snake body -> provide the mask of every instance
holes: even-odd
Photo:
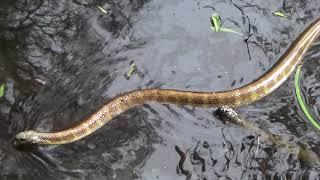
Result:
[[[233,107],[245,105],[256,101],[268,95],[280,86],[289,77],[301,60],[303,56],[312,43],[320,34],[320,18],[309,25],[291,45],[275,64],[266,72],[260,77],[251,83],[239,88],[227,91],[215,92],[202,92],[186,91],[167,89],[148,89],[136,90],[119,95],[114,98],[94,113],[82,121],[77,125],[68,129],[56,132],[39,132],[30,130],[17,134],[13,143],[17,145],[26,144],[63,144],[73,142],[85,137],[92,133],[120,114],[132,108],[147,102],[167,103],[181,105],[188,105],[202,107],[215,107],[226,106]]]

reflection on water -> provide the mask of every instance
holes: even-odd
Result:
[[[302,1],[269,2],[263,1],[182,1],[178,0],[150,1],[137,0],[127,1],[39,1],[7,1],[0,1],[0,82],[6,82],[5,96],[0,99],[0,179],[39,179],[45,177],[49,179],[162,179],[262,179],[266,178],[311,179],[319,178],[319,167],[307,165],[300,162],[296,154],[284,148],[276,148],[267,140],[260,138],[256,132],[239,127],[227,127],[215,118],[211,109],[181,107],[151,103],[126,112],[92,135],[78,142],[61,146],[34,147],[30,152],[16,151],[11,145],[11,141],[16,133],[28,129],[51,131],[67,128],[92,112],[117,94],[134,89],[155,87],[210,91],[224,90],[241,86],[254,80],[273,64],[277,58],[310,21],[319,15],[320,3],[316,0],[308,2]],[[274,93],[261,101],[239,109],[245,118],[253,122],[263,129],[281,136],[288,141],[303,146],[319,154],[320,150],[319,134],[307,122],[298,107],[293,92],[293,83],[292,78]],[[319,118],[319,69],[320,45],[316,45],[305,58],[307,62],[303,67],[303,91],[314,115]],[[210,17],[213,12],[220,13],[225,26],[243,33],[246,37],[225,33],[213,33],[210,29]],[[281,8],[292,13],[292,21],[272,16],[271,12]],[[140,72],[127,79],[126,74],[133,61]],[[97,4],[107,10],[108,14],[104,14],[98,9]]]

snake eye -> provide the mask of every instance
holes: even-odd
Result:
[[[14,146],[19,146],[25,144],[26,144],[26,138],[19,137],[18,139],[17,137],[13,139],[15,140],[12,141],[12,143]]]
[[[33,144],[29,144],[27,138],[21,137],[17,137],[13,139],[12,144],[15,149],[23,151],[32,151],[34,147],[33,148]]]
[[[26,138],[20,138],[16,140],[21,141],[19,142],[24,143],[26,140]]]

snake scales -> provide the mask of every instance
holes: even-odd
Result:
[[[281,85],[291,74],[300,62],[303,56],[312,43],[320,35],[320,18],[318,18],[305,29],[280,58],[269,70],[260,77],[251,83],[239,88],[227,91],[217,92],[200,92],[186,91],[167,89],[150,89],[136,90],[119,95],[114,98],[101,108],[75,126],[58,132],[39,132],[31,130],[19,133],[15,136],[14,145],[35,144],[63,144],[73,142],[85,137],[94,132],[115,117],[131,108],[145,103],[151,101],[161,103],[169,103],[181,105],[188,105],[206,107],[219,107],[224,105],[234,107],[248,104],[258,100],[268,95]]]

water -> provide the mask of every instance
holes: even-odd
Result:
[[[319,179],[320,169],[316,166],[299,162],[297,153],[286,148],[276,148],[267,140],[254,131],[240,127],[226,126],[213,115],[213,109],[182,107],[152,103],[133,109],[121,115],[89,137],[74,143],[60,146],[48,146],[36,148],[29,152],[18,151],[11,146],[11,141],[16,133],[29,129],[48,131],[60,130],[69,127],[91,113],[117,94],[131,90],[156,87],[205,91],[225,90],[242,86],[256,79],[271,66],[300,32],[313,20],[319,16],[320,4],[317,0],[303,1],[251,1],[247,0],[227,1],[185,1],[179,0],[145,1],[140,0],[124,1],[45,1],[7,1],[0,2],[0,82],[6,82],[6,96],[0,99],[0,179],[189,179]],[[320,145],[319,134],[307,121],[301,112],[294,97],[293,79],[291,78],[274,93],[261,101],[239,109],[243,116],[261,128],[275,134],[292,143],[300,145],[319,154]],[[319,117],[319,67],[320,47],[316,45],[304,59],[302,86],[304,94],[315,116]],[[210,28],[210,15],[215,12],[220,13],[224,25],[244,34],[244,37],[230,33],[214,33]],[[271,12],[282,8],[292,15],[292,20],[272,16]],[[132,62],[136,65],[137,70],[128,80],[126,76]],[[108,15],[98,9],[97,4],[107,10]]]

